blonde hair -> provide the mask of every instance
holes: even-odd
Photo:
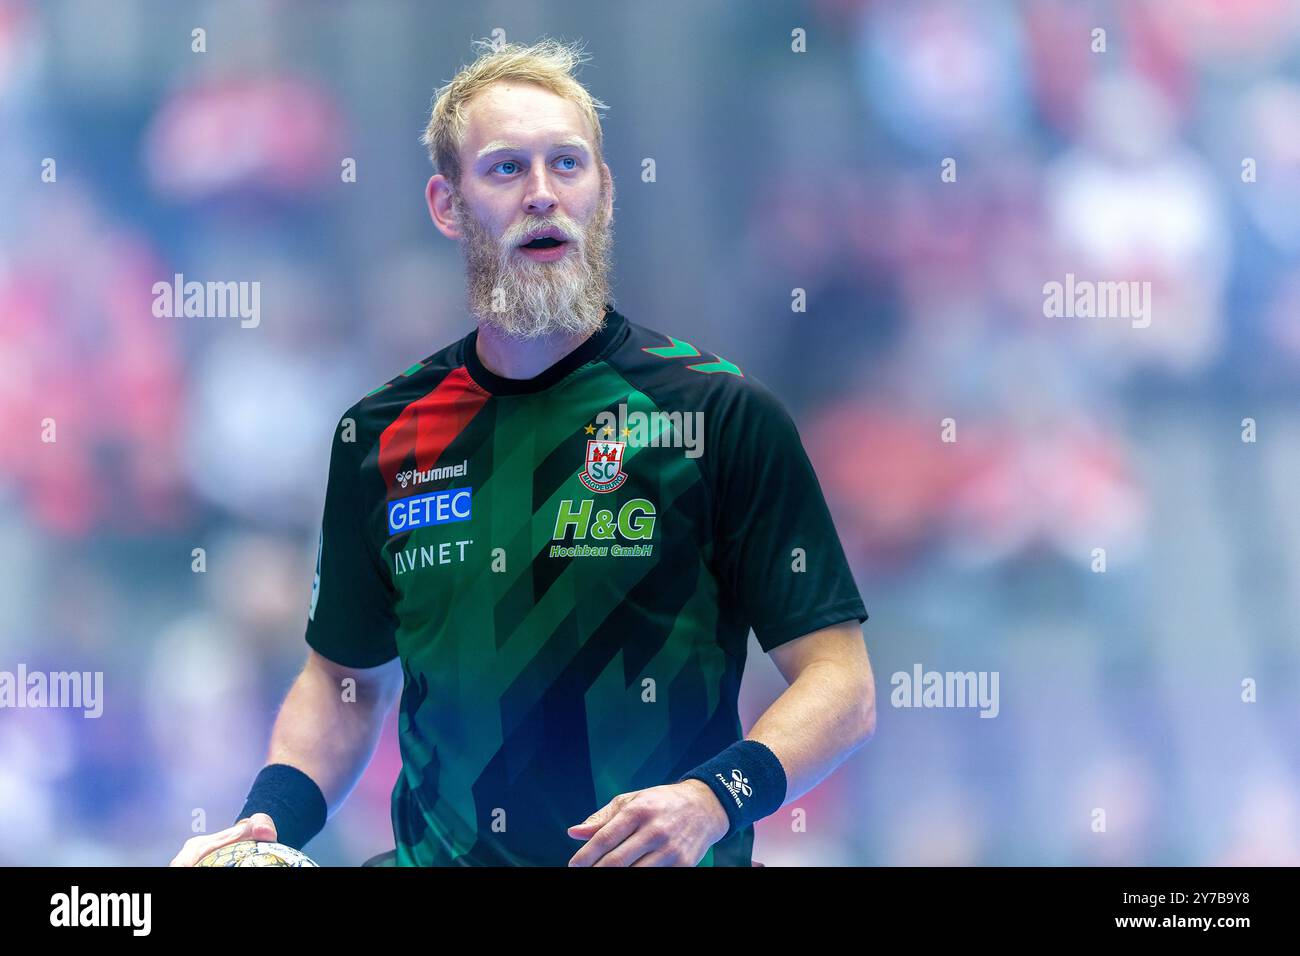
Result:
[[[459,152],[467,126],[466,105],[471,98],[491,84],[500,81],[531,82],[575,103],[594,131],[596,160],[601,158],[603,150],[603,134],[598,110],[609,108],[593,96],[575,79],[574,71],[588,59],[580,44],[546,39],[530,45],[510,43],[499,44],[485,39],[474,43],[483,50],[470,65],[464,67],[435,95],[430,118],[421,141],[427,148],[436,170],[458,187],[462,173]]]

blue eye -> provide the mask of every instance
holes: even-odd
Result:
[[[521,170],[523,166],[516,160],[504,160],[492,166],[492,170],[508,176],[513,175]],[[573,171],[578,167],[579,161],[576,156],[568,155],[555,160],[555,164],[568,164],[559,167],[561,171]]]

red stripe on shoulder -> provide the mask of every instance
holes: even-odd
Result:
[[[396,476],[411,455],[415,455],[415,469],[424,470],[434,466],[447,447],[463,430],[483,406],[490,396],[474,383],[465,367],[461,366],[449,373],[432,391],[407,405],[398,416],[381,434],[379,442],[379,468],[390,495],[396,484]]]

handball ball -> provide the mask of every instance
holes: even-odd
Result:
[[[221,847],[202,858],[196,865],[202,867],[318,867],[316,863],[300,851],[280,843],[256,841],[242,841]]]

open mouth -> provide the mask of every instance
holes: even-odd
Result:
[[[541,235],[537,235],[529,241],[519,245],[520,254],[527,259],[539,263],[553,263],[559,261],[568,255],[568,246],[572,243],[557,229],[545,229]]]

